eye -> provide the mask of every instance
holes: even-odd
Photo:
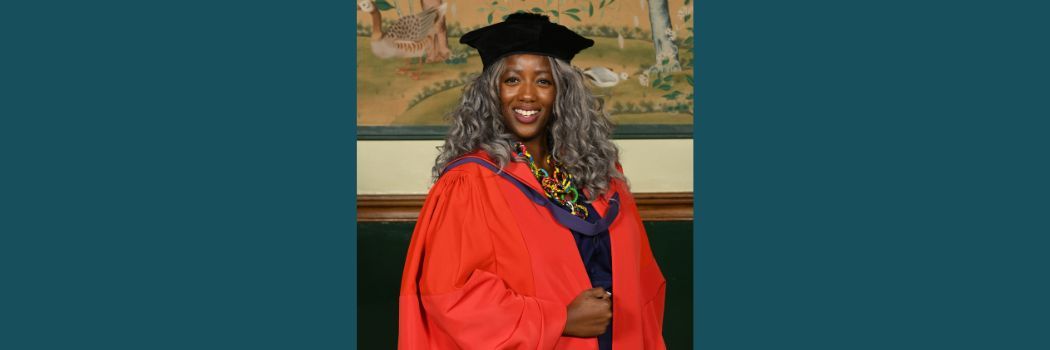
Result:
[[[507,84],[514,84],[519,82],[520,80],[516,77],[511,77],[504,79],[504,83]]]
[[[549,86],[553,85],[553,82],[551,80],[547,79],[540,79],[538,82],[539,85],[545,86]]]

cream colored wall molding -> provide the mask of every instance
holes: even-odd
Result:
[[[437,154],[436,148],[443,142],[439,140],[414,141],[357,141],[357,190],[360,195],[425,194],[430,186],[430,169]],[[658,140],[615,140],[621,151],[621,163],[630,182],[632,193],[658,193],[693,192],[693,139],[660,139]]]

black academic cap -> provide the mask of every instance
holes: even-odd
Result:
[[[594,41],[586,38],[561,25],[550,22],[548,16],[520,12],[509,15],[504,22],[483,27],[465,34],[460,39],[460,43],[468,45],[478,50],[485,68],[501,58],[510,54],[529,53],[549,56],[569,61],[580,51],[594,45]]]

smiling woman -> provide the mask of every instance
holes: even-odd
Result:
[[[460,103],[449,115],[452,123],[433,170],[436,181],[428,194],[412,236],[402,278],[399,313],[399,349],[494,349],[498,348],[575,349],[664,349],[662,334],[665,280],[652,254],[645,229],[618,163],[618,150],[610,139],[612,128],[602,102],[587,90],[582,72],[568,63],[578,52],[593,45],[593,41],[549,21],[547,17],[522,13],[509,16],[506,21],[465,34],[460,41],[477,49],[485,66],[480,76],[466,86]]]
[[[508,129],[531,150],[539,151],[541,145],[547,143],[545,130],[549,119],[555,98],[556,91],[551,70],[551,65],[547,57],[533,54],[518,54],[504,57],[505,66],[500,78],[499,93],[503,120]]]

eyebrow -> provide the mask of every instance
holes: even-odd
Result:
[[[511,68],[507,70],[507,72],[520,73],[524,72],[524,69],[519,69]],[[538,69],[540,70],[536,70],[533,72],[542,73],[551,73],[551,69]]]

